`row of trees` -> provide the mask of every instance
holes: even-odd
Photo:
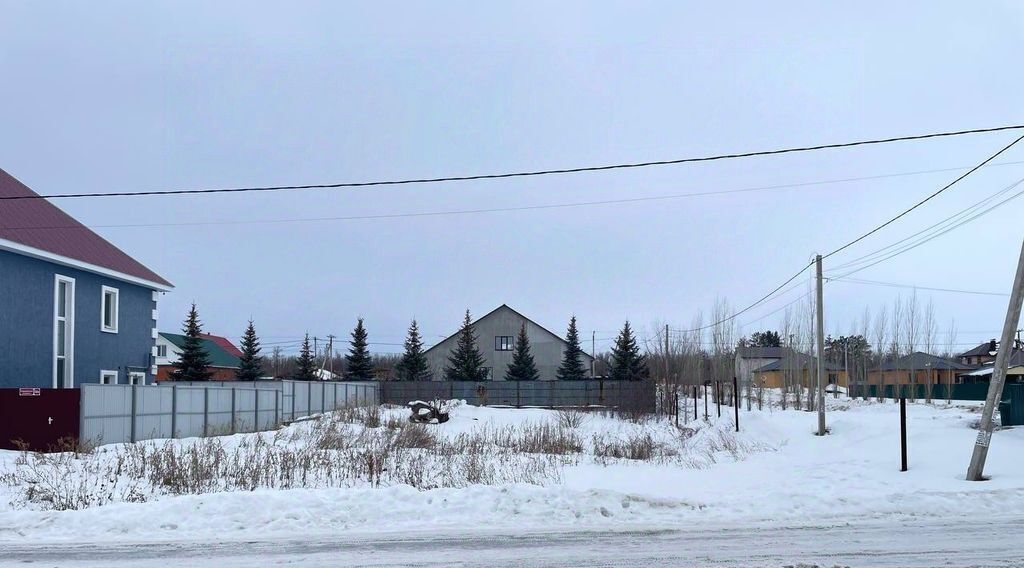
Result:
[[[193,303],[182,329],[185,340],[170,379],[178,381],[206,381],[212,378],[210,355],[203,345],[202,326],[196,307]],[[488,374],[484,357],[478,347],[470,313],[467,309],[455,346],[443,373],[447,380],[472,381],[487,380]],[[610,379],[631,380],[645,378],[648,372],[645,360],[628,320],[616,340],[611,352]],[[415,319],[411,322],[404,344],[404,352],[393,367],[397,380],[430,380],[431,374],[418,324]],[[375,362],[369,350],[368,335],[362,318],[358,318],[356,326],[351,335],[350,348],[344,359],[347,380],[370,380],[374,378]],[[264,375],[264,359],[254,323],[250,320],[240,343],[241,356],[235,379],[241,381],[254,381]],[[571,317],[566,335],[567,346],[555,377],[560,380],[584,380],[587,376],[575,317]],[[514,347],[513,359],[505,372],[505,380],[537,380],[539,376],[524,323],[519,331]],[[296,380],[319,380],[322,374],[306,333],[289,377]]]

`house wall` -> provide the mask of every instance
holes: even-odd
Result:
[[[754,382],[755,386],[759,384],[766,388],[782,388],[784,384],[785,374],[783,371],[769,371],[754,374]],[[811,382],[817,380],[816,369],[805,369],[792,372],[793,380],[797,381],[805,385],[812,385],[817,383]],[[832,371],[826,371],[826,382],[834,378],[839,386],[846,388],[848,387],[848,378],[845,370],[834,370]]]
[[[209,367],[212,374],[210,381],[236,381],[236,375],[237,369],[230,367]],[[170,381],[171,377],[170,375],[175,369],[174,364],[159,364],[158,371],[155,380],[159,382]]]
[[[495,351],[495,336],[510,336],[514,338],[518,335],[521,325],[525,323],[532,354],[539,373],[539,380],[556,380],[556,369],[560,366],[564,352],[565,343],[562,339],[506,307],[502,307],[477,321],[473,325],[478,347],[485,360],[485,366],[491,370],[491,380],[503,380],[508,366],[511,362],[514,351]],[[433,346],[426,354],[431,371],[433,380],[444,380],[444,369],[447,364],[447,358],[456,346],[458,338],[457,334]],[[592,358],[587,354],[583,354],[582,362],[588,376],[590,376]]]
[[[47,388],[53,387],[54,315],[54,296],[55,274],[75,279],[74,340],[73,385],[99,382],[100,370],[118,370],[118,382],[127,382],[127,367],[145,368],[148,383],[152,380],[151,367],[156,304],[153,291],[142,286],[7,251],[0,251],[0,388],[29,386]],[[119,292],[118,333],[101,332],[101,290],[104,285],[117,288]]]
[[[735,356],[734,369],[735,375],[742,384],[750,384],[755,378],[754,370],[769,364],[779,359],[777,358],[747,357]]]

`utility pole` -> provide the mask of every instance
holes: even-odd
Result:
[[[333,339],[336,337],[332,334],[328,334],[328,345],[326,349],[325,355],[325,359],[322,368],[327,366],[328,359],[330,361],[329,368],[330,376],[333,380],[334,376],[333,369]]]
[[[596,331],[592,331],[592,347],[591,358],[591,379],[595,378],[596,352]]]
[[[816,331],[817,373],[817,391],[818,435],[823,437],[826,433],[824,390],[823,386],[825,369],[824,364],[824,335],[822,258],[820,254],[815,259],[817,280],[816,285],[816,316],[817,322]]]
[[[993,429],[992,418],[997,401],[1001,398],[1005,380],[1009,359],[1012,354],[1012,346],[1013,336],[1020,317],[1024,292],[1024,242],[1022,246],[1010,299],[1003,326],[1000,346],[997,351],[993,373],[983,411],[978,434],[967,474],[967,481],[984,481],[983,472]]]
[[[665,373],[664,387],[666,393],[668,392],[670,371],[669,368],[669,327],[666,323],[664,330],[665,335],[664,340],[664,353],[665,363],[664,361]],[[674,389],[673,390],[673,395],[677,405],[678,399]],[[666,401],[667,399],[667,393],[666,395]]]

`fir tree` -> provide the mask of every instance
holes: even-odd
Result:
[[[183,326],[184,342],[179,359],[174,364],[175,369],[171,374],[172,380],[179,381],[207,381],[214,375],[210,369],[210,356],[203,344],[200,336],[202,332],[202,325],[199,319],[195,303],[193,303]]]
[[[616,339],[612,349],[612,360],[610,378],[616,380],[639,380],[647,377],[647,368],[645,358],[640,352],[636,339],[627,320],[622,330]]]
[[[525,323],[523,323],[519,332],[514,349],[513,358],[506,371],[505,380],[536,380],[540,377],[530,350],[529,341],[526,331]]]
[[[395,369],[398,380],[416,381],[421,380],[429,380],[429,366],[423,348],[422,340],[419,332],[417,321],[413,319],[409,328],[407,338],[404,343],[404,353],[401,359],[397,364]]]
[[[487,379],[488,372],[484,365],[485,361],[477,346],[469,310],[467,309],[462,327],[459,333],[456,347],[448,358],[448,365],[445,370],[445,380],[472,381],[482,381]]]
[[[363,324],[363,318],[359,317],[357,321],[357,324],[351,335],[352,339],[349,351],[345,358],[347,363],[347,371],[348,379],[353,380],[371,380],[373,377],[373,365],[371,356],[368,349],[368,336]]]
[[[557,380],[581,380],[586,378],[586,372],[582,362],[582,349],[581,351],[575,315],[570,320],[566,338],[567,345],[563,356],[563,360],[556,373]]]
[[[261,349],[259,341],[255,331],[253,321],[250,320],[241,341],[241,347],[242,355],[240,359],[239,367],[236,372],[236,379],[240,381],[254,381],[263,375],[263,367],[262,369],[263,358],[260,354]]]
[[[307,332],[300,349],[300,353],[296,361],[296,367],[292,378],[295,380],[312,381],[317,379],[317,372],[313,355],[311,349],[308,332]]]

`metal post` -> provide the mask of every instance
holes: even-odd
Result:
[[[825,417],[824,386],[824,335],[822,258],[820,254],[815,259],[817,280],[816,293],[816,316],[817,322],[816,329],[817,375],[818,435],[823,436],[827,433]]]
[[[259,390],[254,388],[253,390],[254,394],[254,431],[260,431],[259,418]]]
[[[321,405],[321,414],[326,413],[326,383],[322,381]]]
[[[705,410],[704,418],[706,422],[709,418],[708,405],[708,397],[707,388],[708,386],[706,382],[703,386],[703,391],[704,389],[703,395]]]
[[[280,408],[279,395],[283,396],[283,392],[275,390],[275,425],[279,425],[281,422],[280,415]]]
[[[901,450],[901,467],[900,471],[904,472],[908,470],[907,443],[906,414],[906,397],[900,397],[900,428]]]
[[[977,437],[967,475],[967,480],[979,481],[984,479],[983,472],[993,428],[992,418],[996,404],[1001,397],[1004,385],[1009,359],[1012,354],[1014,332],[1020,317],[1024,292],[1024,242],[1022,246],[1012,291],[1003,326],[1000,343],[997,352],[993,373],[985,403]]]
[[[130,441],[134,443],[137,439],[136,423],[137,419],[137,396],[136,385],[132,384],[131,387],[131,414],[130,437]]]
[[[722,392],[721,381],[716,380],[715,384],[716,394],[717,417],[720,418],[721,416],[721,406]]]
[[[177,385],[172,385],[171,389],[172,391],[172,399],[171,422],[171,439],[178,437],[177,436]]]
[[[236,415],[236,390],[233,386],[231,389],[231,433],[234,434],[236,433],[237,422]]]
[[[312,390],[312,382],[307,380],[307,398],[306,411],[306,415],[312,414],[312,398],[311,394]]]
[[[208,422],[209,394],[209,388],[203,387],[204,396],[203,431],[203,437],[208,436]]]
[[[739,432],[739,413],[740,405],[739,398],[734,395],[734,403],[735,401],[734,410],[735,428],[736,432]],[[738,379],[734,376],[733,381],[734,393],[738,387]]]
[[[698,420],[698,387],[694,384],[693,390],[694,416],[694,420]]]

